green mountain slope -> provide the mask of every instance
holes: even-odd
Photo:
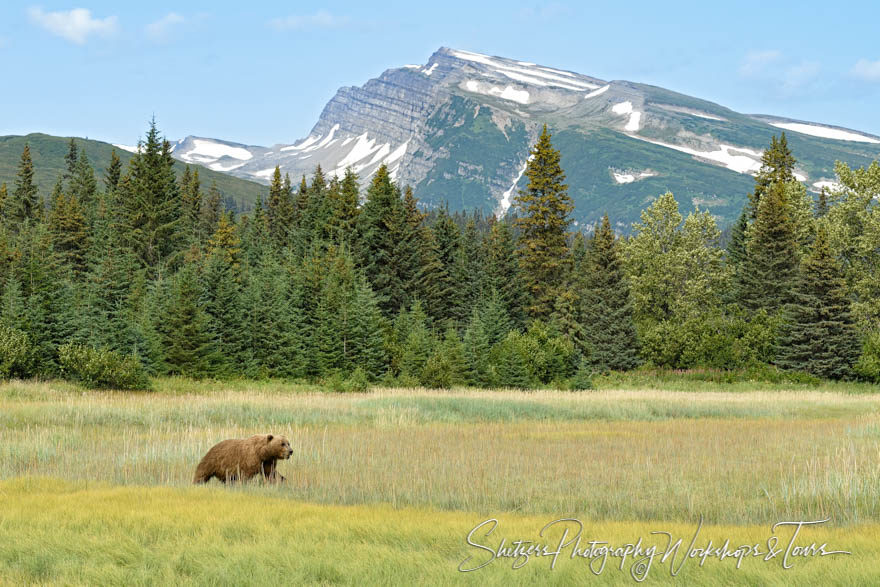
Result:
[[[35,169],[35,177],[41,193],[46,198],[65,167],[64,158],[68,151],[70,138],[53,136],[40,133],[34,133],[24,136],[0,136],[0,183],[6,182],[11,191],[24,145],[29,144]],[[198,165],[191,165],[193,169],[198,169],[203,189],[207,190],[212,182],[216,182],[218,188],[225,199],[232,200],[240,210],[250,209],[258,196],[265,192],[266,188],[260,184],[211,170]],[[134,154],[115,147],[108,143],[89,139],[75,138],[76,144],[85,150],[90,162],[94,168],[101,187],[104,173],[111,160],[111,153],[115,149],[125,168]],[[186,165],[176,161],[175,166],[179,176],[183,171]]]

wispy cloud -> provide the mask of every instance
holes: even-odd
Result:
[[[31,22],[45,29],[51,33],[79,45],[85,44],[91,35],[106,37],[115,34],[118,30],[117,16],[109,16],[105,18],[93,18],[89,9],[77,8],[67,11],[46,12],[40,7],[29,7],[28,14]]]
[[[851,76],[864,81],[875,82],[880,82],[880,60],[875,61],[871,61],[867,59],[860,59],[852,68],[850,71]]]
[[[571,13],[570,7],[559,2],[551,2],[533,7],[526,7],[520,10],[519,15],[522,20],[532,20],[536,19],[545,20],[551,20]]]
[[[740,75],[744,77],[756,77],[765,73],[769,67],[781,61],[783,56],[781,52],[777,50],[763,50],[761,51],[750,51],[742,61],[739,70]]]
[[[791,96],[796,93],[804,91],[809,88],[815,89],[816,84],[820,80],[821,64],[817,61],[804,59],[798,60],[790,57],[778,50],[762,50],[748,52],[741,61],[738,71],[740,77],[757,82],[767,91],[774,93],[781,97]]]
[[[179,14],[171,12],[158,20],[149,24],[144,27],[144,31],[149,38],[156,42],[162,42],[167,41],[174,28],[186,22],[185,18]]]
[[[299,30],[339,28],[348,25],[350,21],[349,17],[335,15],[326,11],[322,10],[313,14],[307,15],[291,15],[284,17],[275,18],[269,21],[269,26],[277,30]]]

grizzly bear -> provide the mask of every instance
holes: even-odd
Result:
[[[233,439],[225,440],[212,447],[202,459],[197,467],[193,483],[207,483],[213,476],[222,482],[247,481],[259,473],[268,482],[286,481],[284,477],[277,474],[276,463],[278,459],[289,459],[292,454],[292,449],[286,436],[268,435],[255,435],[245,439]]]

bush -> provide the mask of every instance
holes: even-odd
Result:
[[[35,376],[35,350],[29,340],[27,334],[17,329],[0,326],[0,378],[7,378],[16,377],[23,378]]]
[[[587,360],[582,358],[577,371],[570,381],[568,386],[571,391],[579,391],[595,389],[595,385],[593,379],[593,373]]]
[[[368,373],[364,369],[358,366],[348,377],[345,381],[343,387],[343,392],[356,392],[363,393],[368,391],[370,386]]]
[[[780,319],[761,310],[749,317],[738,311],[729,313],[716,309],[684,320],[669,320],[640,329],[643,359],[656,366],[684,369],[703,367],[719,369],[742,369],[771,361],[774,357],[774,346]]]
[[[67,378],[94,389],[146,390],[150,388],[149,378],[140,362],[133,356],[125,356],[117,352],[106,349],[97,349],[87,346],[75,344],[65,344],[58,348],[58,355],[62,373]]]
[[[863,344],[863,349],[861,355],[853,369],[856,376],[864,380],[875,383],[880,383],[880,330],[875,330],[867,335]]]

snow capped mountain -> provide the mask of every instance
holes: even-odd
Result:
[[[880,156],[880,138],[847,129],[775,117],[741,114],[713,103],[652,86],[623,81],[607,81],[566,70],[443,47],[423,65],[408,65],[388,70],[362,87],[342,87],[328,103],[308,137],[294,143],[260,147],[190,136],[175,144],[174,157],[244,178],[268,182],[276,166],[293,177],[311,174],[319,164],[327,175],[342,175],[348,167],[358,173],[363,185],[383,163],[399,183],[412,185],[422,202],[430,206],[447,204],[454,209],[481,207],[487,211],[505,211],[521,184],[530,146],[545,122],[554,133],[554,143],[561,148],[578,219],[590,223],[603,211],[614,213],[625,221],[633,220],[646,199],[669,189],[685,200],[683,207],[708,206],[721,217],[734,218],[751,186],[751,177],[760,167],[761,155],[771,136],[785,130],[798,161],[797,176],[815,190],[834,178],[832,165],[837,158],[858,166]]]

